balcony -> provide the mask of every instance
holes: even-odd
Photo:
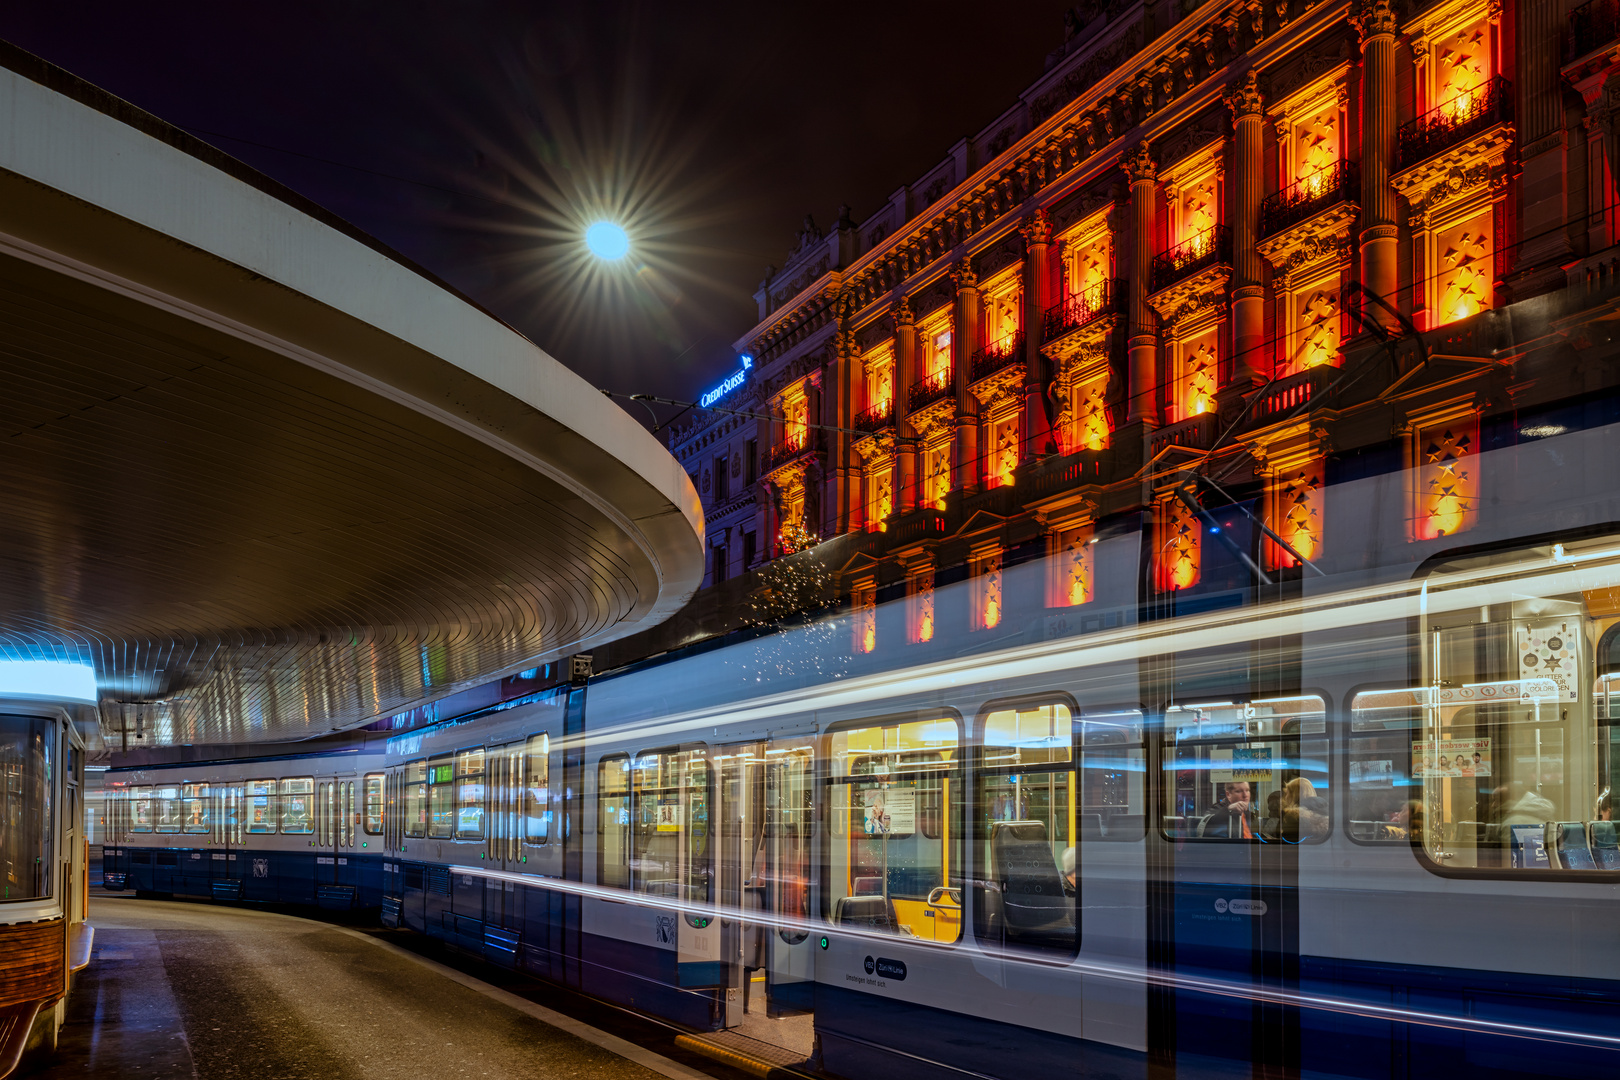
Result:
[[[851,426],[857,430],[865,432],[876,432],[892,426],[894,422],[892,401],[884,400],[868,408],[854,417]]]
[[[951,395],[954,389],[954,380],[951,368],[946,368],[917,382],[911,387],[908,396],[908,412],[916,412]]]
[[[1399,128],[1397,134],[1396,171],[1402,171],[1460,145],[1498,125],[1510,125],[1513,121],[1512,84],[1498,76],[1473,91],[1447,102]]]
[[[1024,333],[1020,330],[1007,335],[977,351],[972,357],[970,371],[971,381],[976,383],[1014,364],[1022,361],[1024,353]]]
[[[1151,291],[1156,292],[1166,289],[1204,269],[1215,266],[1231,266],[1231,235],[1229,227],[1218,225],[1198,234],[1175,248],[1154,257],[1151,272]]]
[[[1153,431],[1149,438],[1149,458],[1155,457],[1166,448],[1177,447],[1197,451],[1207,450],[1212,447],[1216,436],[1216,415],[1212,413],[1203,413]]]
[[[1265,239],[1306,220],[1328,208],[1343,203],[1357,203],[1359,196],[1359,169],[1357,163],[1341,160],[1332,166],[1306,177],[1293,185],[1266,198],[1260,207],[1260,235]]]
[[[1082,328],[1104,315],[1116,313],[1121,310],[1128,293],[1127,284],[1123,279],[1104,280],[1091,288],[1067,298],[1044,313],[1043,342],[1049,342]]]
[[[766,451],[762,465],[762,473],[767,476],[820,451],[822,447],[820,430],[798,432],[785,436],[782,442]]]
[[[1276,380],[1257,391],[1249,398],[1248,426],[1262,426],[1284,417],[1296,410],[1318,401],[1326,388],[1340,373],[1338,368],[1328,365],[1319,365]]]
[[[1567,33],[1564,45],[1564,63],[1568,64],[1614,41],[1620,34],[1620,0],[1590,0],[1567,15]]]

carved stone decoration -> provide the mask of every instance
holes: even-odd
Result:
[[[1017,396],[1024,382],[1024,363],[1011,363],[972,384],[970,388],[974,395],[987,407],[1005,400],[1010,395]]]
[[[1257,73],[1251,69],[1243,80],[1228,89],[1224,97],[1225,102],[1234,120],[1253,115],[1263,115],[1264,103],[1258,83]]]
[[[1192,120],[1180,126],[1178,132],[1162,145],[1159,161],[1163,167],[1168,168],[1198,153],[1224,137],[1223,124],[1219,105],[1205,110]]]
[[[1508,171],[1507,160],[1515,139],[1514,125],[1503,121],[1442,152],[1391,176],[1391,185],[1407,202],[1412,211],[1414,227],[1421,227],[1435,211],[1474,197],[1474,189],[1493,187],[1499,177],[1505,182]]]
[[[1158,167],[1151,153],[1147,141],[1142,141],[1121,157],[1120,164],[1130,182],[1150,181],[1157,178]]]
[[[896,436],[893,428],[889,427],[854,439],[852,443],[853,452],[867,463],[879,461],[893,455],[896,447]]]
[[[1026,218],[1020,227],[1020,231],[1026,244],[1050,243],[1052,236],[1052,222],[1045,208],[1037,209]]]
[[[977,276],[973,270],[971,258],[962,258],[953,265],[949,273],[949,278],[957,291],[975,288],[977,284]]]
[[[1197,332],[1208,321],[1220,318],[1226,307],[1226,288],[1231,276],[1231,267],[1224,265],[1213,265],[1149,296],[1148,302],[1160,315],[1167,338],[1171,340]]]
[[[1393,35],[1397,29],[1397,19],[1391,0],[1373,0],[1363,4],[1361,10],[1351,18],[1352,24],[1356,26],[1363,44],[1371,37],[1384,34]]]
[[[892,311],[892,322],[896,328],[913,325],[915,321],[915,317],[909,296],[902,295],[895,301]]]
[[[1328,207],[1304,221],[1294,224],[1257,243],[1256,251],[1272,265],[1277,275],[1276,285],[1283,289],[1293,289],[1295,280],[1305,281],[1315,276],[1328,262],[1347,263],[1350,252],[1350,233],[1359,213],[1359,206],[1355,202],[1343,201]]]

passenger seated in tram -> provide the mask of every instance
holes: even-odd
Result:
[[[1231,781],[1220,785],[1221,789],[1220,800],[1205,817],[1200,834],[1205,837],[1251,839],[1255,834],[1255,827],[1251,820],[1254,813],[1250,784],[1246,781]]]
[[[1556,809],[1552,802],[1537,792],[1529,789],[1521,781],[1513,781],[1497,789],[1493,794],[1493,801],[1498,811],[1496,818],[1504,825],[1527,824],[1542,824],[1555,819]]]
[[[1076,849],[1071,846],[1064,850],[1061,857],[1061,873],[1064,885],[1064,891],[1067,896],[1075,896],[1077,892],[1076,877]]]

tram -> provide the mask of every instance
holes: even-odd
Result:
[[[842,1076],[1003,1076],[1045,1067],[1086,1075],[1224,1075],[1245,1062],[1311,1076],[1411,1076],[1466,1065],[1476,1075],[1612,1075],[1620,1062],[1620,847],[1607,805],[1615,743],[1611,683],[1620,676],[1620,524],[1536,534],[1487,536],[1313,579],[1255,603],[1253,590],[1207,593],[1201,610],[1157,612],[1121,603],[1091,626],[1047,639],[1038,625],[970,649],[961,638],[918,645],[906,664],[856,649],[854,615],[695,655],[675,656],[328,756],[110,771],[119,839],[106,850],[106,887],[379,909],[385,922],[444,938],[499,963],[704,1033],[739,1032],[795,1050],[800,1068]],[[1139,532],[1123,527],[1101,538],[1095,558],[1128,597],[1143,547]],[[908,618],[905,601],[878,610],[880,640]],[[936,611],[969,602],[972,582],[937,590]]]
[[[97,696],[94,672],[89,666],[40,660],[0,660],[0,887],[0,1076],[9,1075],[24,1059],[54,1050],[74,973],[88,965],[94,932],[88,923],[88,854],[81,818],[87,731],[95,726]]]

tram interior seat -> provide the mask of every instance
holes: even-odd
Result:
[[[861,895],[838,898],[834,903],[833,922],[838,925],[881,930],[894,930],[896,926],[892,911],[887,901],[880,895]]]
[[[1596,821],[1589,823],[1590,850],[1595,864],[1600,870],[1620,870],[1620,834],[1614,821]]]
[[[1108,819],[1106,823],[1107,834],[1114,839],[1138,839],[1142,836],[1145,826],[1145,814],[1116,814]]]
[[[1103,824],[1102,815],[1095,813],[1082,813],[1077,816],[1078,829],[1079,837],[1083,840],[1101,840],[1106,838],[1107,832]]]
[[[882,896],[882,877],[874,875],[855,877],[852,882],[852,896]]]
[[[1062,876],[1055,861],[1045,823],[1038,821],[996,822],[992,828],[990,849],[992,880],[1000,883],[998,920],[1007,941],[1065,947],[1072,945],[1074,929],[1073,904],[1065,890]]]
[[[1583,870],[1597,869],[1588,840],[1586,822],[1548,822],[1547,827],[1546,847],[1555,854],[1557,868]]]

